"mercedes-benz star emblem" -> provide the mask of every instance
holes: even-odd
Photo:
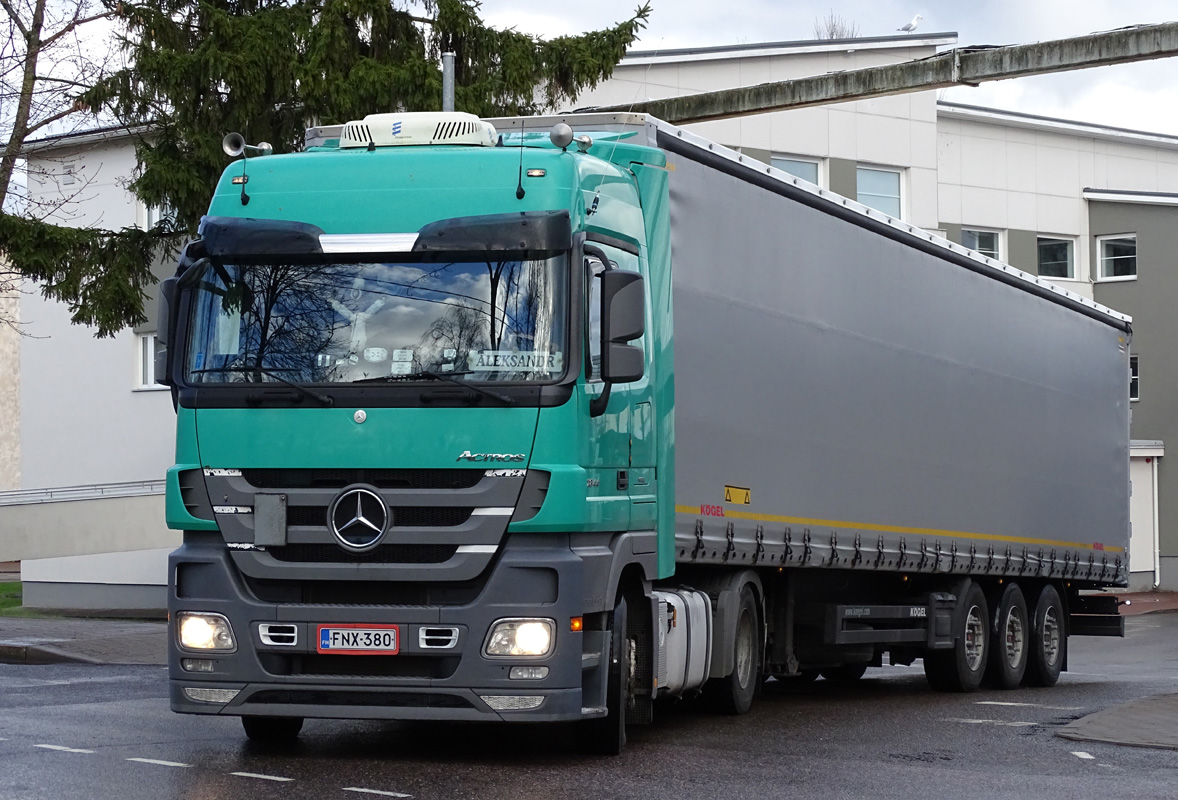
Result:
[[[331,531],[343,547],[354,551],[367,550],[377,545],[385,533],[389,520],[388,509],[381,497],[371,489],[357,487],[347,489],[336,498],[329,510],[329,520]]]

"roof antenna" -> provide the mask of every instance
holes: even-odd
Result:
[[[521,130],[520,135],[519,158],[519,166],[517,182],[516,196],[518,200],[522,200],[526,193],[522,185],[522,163],[524,148],[522,125],[522,118],[520,124]]]

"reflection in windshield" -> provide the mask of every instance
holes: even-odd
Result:
[[[198,281],[188,351],[188,378],[193,383],[264,382],[273,380],[251,364],[295,382],[339,383],[414,375],[426,372],[450,373],[477,381],[552,381],[564,371],[565,255],[549,259],[466,262],[237,264],[210,264]]]

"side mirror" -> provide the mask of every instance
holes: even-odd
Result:
[[[176,291],[179,279],[173,277],[161,281],[160,286],[158,306],[156,340],[162,346],[155,355],[155,363],[154,368],[157,384],[172,386],[170,369],[171,363],[169,356],[169,344],[172,337],[172,322]]]
[[[159,343],[166,346],[170,342],[172,310],[178,279],[173,277],[161,281],[158,302],[157,327],[156,337]]]
[[[644,279],[636,272],[614,269],[601,273],[601,324],[602,346],[601,377],[605,382],[623,383],[637,380],[644,375],[644,354],[642,348],[626,343],[642,336],[645,329]]]

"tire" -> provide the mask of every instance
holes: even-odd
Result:
[[[1058,680],[1066,658],[1067,639],[1066,618],[1060,596],[1054,586],[1048,584],[1041,591],[1035,604],[1031,619],[1029,652],[1023,682],[1027,686],[1047,687],[1054,686]]]
[[[297,739],[304,723],[303,718],[291,717],[242,716],[241,721],[246,734],[251,741],[266,742],[293,742]]]
[[[990,646],[990,618],[985,595],[977,584],[970,582],[967,589],[963,592],[957,617],[954,622],[956,627],[953,647],[945,650],[929,650],[924,657],[924,670],[929,683],[935,690],[950,692],[972,692],[978,689],[985,674],[988,651]]]
[[[612,632],[609,659],[606,703],[608,711],[607,716],[577,722],[576,733],[578,748],[584,752],[602,755],[619,755],[626,745],[626,716],[630,692],[630,653],[632,645],[627,635],[628,607],[624,597],[619,597],[612,616],[611,627]]]
[[[998,689],[1015,689],[1021,684],[1027,667],[1031,641],[1031,629],[1028,611],[1023,593],[1016,583],[1007,583],[998,601],[992,632],[989,663],[987,669],[988,681]]]
[[[846,685],[854,684],[864,676],[868,665],[866,664],[846,664],[836,667],[826,668],[821,670],[821,674],[824,679],[832,683]]]
[[[746,584],[741,590],[736,630],[733,638],[734,656],[733,660],[734,668],[730,675],[710,680],[705,688],[704,696],[715,711],[731,715],[742,715],[750,709],[762,683],[762,659],[759,611],[752,587]]]

